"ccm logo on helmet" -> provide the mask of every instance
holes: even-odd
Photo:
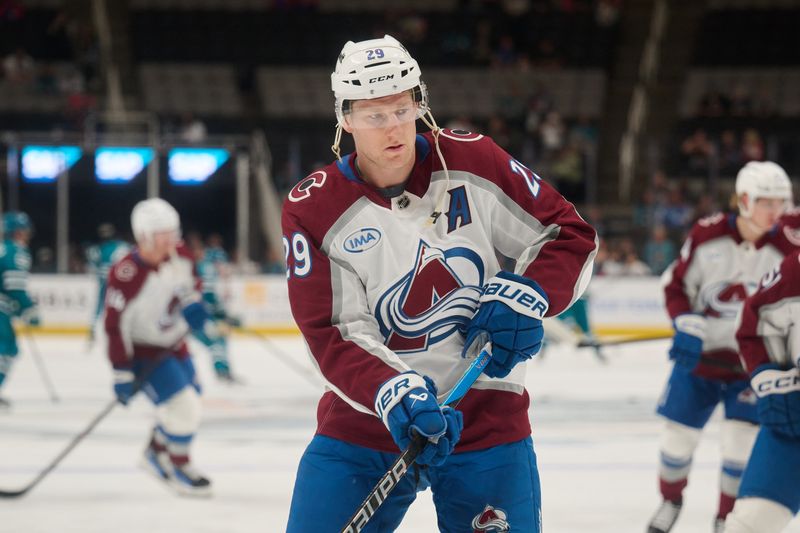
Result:
[[[369,83],[374,83],[384,81],[391,79],[392,79],[396,76],[393,74],[389,75],[385,75],[372,78],[369,79]]]

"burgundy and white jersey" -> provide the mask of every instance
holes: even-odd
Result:
[[[779,264],[784,256],[800,247],[800,242],[795,237],[797,217],[791,213],[782,217],[776,226],[754,243],[743,240],[736,226],[736,215],[719,213],[701,220],[695,224],[681,250],[680,256],[664,274],[666,305],[671,318],[690,312],[702,314],[707,320],[706,338],[703,344],[704,358],[694,372],[703,377],[728,380],[747,378],[741,367],[735,335],[738,315],[746,298],[754,293],[762,276]]]
[[[389,200],[358,178],[354,153],[309,175],[292,190],[284,203],[282,220],[291,310],[328,389],[318,406],[318,433],[384,451],[397,452],[395,443],[373,410],[375,393],[383,382],[411,368],[436,382],[441,400],[454,385],[466,366],[461,356],[464,340],[463,332],[475,312],[483,284],[500,270],[497,253],[516,260],[516,272],[538,282],[550,299],[549,316],[562,312],[583,293],[590,278],[596,247],[596,233],[561,195],[485,136],[446,129],[440,135],[440,146],[451,176],[447,183],[429,133],[416,136],[416,162],[402,194]],[[460,450],[478,449],[523,438],[530,434],[523,365],[518,365],[508,377],[494,380],[483,375],[458,407],[464,413],[465,427],[459,445]],[[431,214],[443,199],[443,213],[434,226],[428,223]]]
[[[746,300],[742,311],[740,324],[736,334],[742,359],[746,365],[748,372],[753,372],[757,367],[770,362],[779,364],[784,368],[790,368],[793,364],[800,367],[800,251],[790,255],[776,268],[763,277],[757,292]]]
[[[129,367],[133,358],[151,358],[168,350],[179,357],[186,357],[188,353],[184,340],[190,329],[182,315],[182,308],[194,301],[200,301],[200,295],[197,291],[200,282],[195,275],[194,264],[190,251],[181,245],[176,255],[154,267],[143,262],[138,254],[138,249],[130,253],[113,265],[109,274],[106,301],[105,329],[108,339],[108,355],[115,368]]]

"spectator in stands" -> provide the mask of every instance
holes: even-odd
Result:
[[[179,133],[180,139],[185,142],[193,144],[201,143],[205,141],[207,137],[207,129],[204,123],[190,112],[188,112],[183,114]]]
[[[681,152],[683,156],[685,170],[691,173],[698,174],[703,174],[708,171],[709,159],[713,152],[713,146],[705,130],[699,127],[688,137],[681,143]]]
[[[765,146],[760,134],[755,128],[748,128],[743,135],[741,150],[742,158],[742,163],[746,163],[752,161],[763,161],[765,157]]]
[[[644,247],[644,260],[649,268],[654,274],[659,275],[663,273],[676,256],[676,248],[674,243],[668,239],[667,231],[664,226],[655,226],[652,231],[651,235]]]
[[[500,36],[498,44],[492,55],[492,68],[507,68],[516,66],[519,56],[514,43],[513,37],[507,33]]]
[[[749,117],[753,115],[753,100],[748,90],[742,83],[735,85],[731,92],[730,97],[730,115],[737,117]]]
[[[602,239],[606,234],[606,228],[601,209],[596,205],[587,205],[583,211],[582,209],[582,214],[587,223],[589,223],[595,230],[599,238]]]
[[[557,190],[572,203],[583,203],[585,200],[585,190],[583,166],[583,158],[576,142],[569,142],[560,152],[557,156],[550,169],[550,173],[555,180]]]
[[[652,175],[650,188],[653,193],[655,202],[659,205],[665,206],[668,202],[670,197],[671,191],[673,187],[666,173],[660,169],[656,169]]]
[[[730,111],[730,100],[727,95],[718,89],[712,88],[701,99],[699,104],[698,115],[704,117],[720,117],[727,116]]]
[[[577,143],[580,150],[584,151],[594,146],[597,142],[597,129],[592,123],[590,118],[584,114],[578,117],[576,122],[569,130],[568,136],[570,141]]]
[[[663,224],[671,233],[679,234],[685,231],[689,226],[692,219],[693,209],[685,200],[682,192],[680,188],[674,187],[670,193],[670,197],[667,205],[664,211]]]
[[[37,249],[35,253],[35,259],[32,264],[31,272],[36,273],[55,273],[56,269],[55,256],[52,248],[44,246]]]
[[[734,176],[742,166],[742,154],[738,144],[736,133],[731,129],[726,129],[721,134],[718,152],[719,156],[719,170],[721,174],[728,176]]]
[[[653,188],[648,188],[642,194],[641,201],[634,206],[633,217],[633,222],[635,227],[641,229],[647,229],[662,223],[666,207],[666,203],[661,203],[658,198]],[[645,234],[639,233],[643,236]]]
[[[690,226],[699,220],[720,211],[720,207],[719,206],[711,194],[702,194],[698,199],[695,206],[691,224],[686,229],[688,230]]]
[[[21,47],[17,47],[15,51],[5,57],[2,64],[4,75],[7,80],[13,84],[24,85],[32,84],[34,80],[36,69],[34,59]]]
[[[622,265],[622,270],[621,274],[626,276],[651,275],[650,269],[638,256],[635,245],[632,239],[627,237],[619,240],[619,249]]]
[[[542,149],[542,153],[544,161],[551,161],[554,157],[564,146],[566,133],[566,128],[558,111],[553,110],[547,113],[544,121],[539,128],[539,132]]]
[[[774,94],[772,92],[771,88],[766,87],[762,87],[754,99],[753,106],[753,115],[757,117],[770,117],[776,114],[777,108]]]
[[[602,28],[607,28],[613,26],[619,20],[619,12],[622,0],[599,0],[595,6],[595,19],[598,26]]]

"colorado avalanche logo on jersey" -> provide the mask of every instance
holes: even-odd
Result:
[[[430,346],[442,341],[460,329],[464,331],[477,308],[484,279],[484,267],[479,255],[471,249],[460,247],[445,250],[432,247],[420,240],[413,267],[387,290],[378,300],[375,313],[387,347],[398,353],[412,353],[426,350]]]
[[[507,520],[507,515],[503,510],[494,508],[488,504],[481,513],[473,519],[471,524],[474,533],[506,533],[510,531],[510,525]]]
[[[757,285],[752,283],[743,284],[739,283],[718,282],[703,289],[700,295],[700,300],[704,309],[704,314],[708,317],[731,319],[735,318],[742,306],[744,301],[747,297],[755,292]]]

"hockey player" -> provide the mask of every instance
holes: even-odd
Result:
[[[215,373],[220,380],[228,382],[235,381],[231,373],[228,352],[227,337],[223,334],[231,327],[241,327],[241,321],[228,313],[218,294],[218,286],[222,271],[227,266],[228,260],[227,254],[222,248],[214,247],[203,248],[199,246],[195,251],[197,270],[201,280],[202,297],[213,320],[217,323],[221,336],[221,342],[213,344],[208,347],[211,353]]]
[[[114,226],[109,223],[99,224],[97,232],[101,242],[86,249],[86,257],[89,269],[96,276],[98,287],[97,303],[90,327],[89,338],[90,345],[94,340],[96,325],[102,314],[104,309],[106,287],[110,266],[129,253],[131,247],[127,242],[115,238],[116,231]]]
[[[156,406],[156,423],[144,455],[143,466],[184,495],[206,496],[210,494],[210,481],[194,468],[190,460],[190,446],[200,423],[200,388],[185,340],[190,330],[197,336],[205,338],[207,343],[219,342],[219,336],[202,302],[191,255],[180,241],[180,223],[178,214],[172,206],[162,199],[153,198],[138,203],[133,209],[131,223],[137,247],[113,266],[110,273],[106,298],[105,330],[108,338],[108,354],[114,370],[114,390],[120,402],[126,404],[138,389],[142,389]]]
[[[780,533],[800,509],[800,255],[796,252],[785,259],[781,265],[763,278],[758,292],[745,301],[737,334],[740,351],[747,370],[751,375],[751,385],[758,399],[757,408],[761,427],[744,474],[734,509],[727,517],[725,533]]]
[[[291,308],[327,389],[319,402],[317,431],[300,461],[288,522],[289,533],[331,531],[343,525],[416,432],[429,439],[413,471],[400,482],[363,531],[394,531],[418,490],[432,487],[441,531],[472,530],[492,520],[515,531],[540,532],[540,489],[528,415],[529,397],[524,386],[525,361],[538,353],[543,334],[541,319],[566,309],[581,295],[590,279],[596,247],[596,233],[553,188],[483,135],[438,128],[428,109],[428,95],[417,63],[396,39],[388,37],[344,45],[331,78],[338,124],[333,150],[338,160],[304,178],[287,196],[282,217]],[[463,357],[477,352],[489,340],[494,354],[484,373],[456,410],[438,405],[466,367]],[[339,149],[342,129],[353,136],[356,152],[342,156]],[[495,250],[516,260],[515,272],[500,271]],[[417,136],[415,119],[420,118],[433,130]]]
[[[749,162],[737,175],[735,186],[739,210],[738,214],[717,214],[696,222],[682,248],[680,256],[664,274],[666,304],[675,332],[669,356],[674,362],[673,370],[656,411],[667,419],[662,436],[659,474],[662,503],[650,522],[648,532],[655,533],[670,531],[678,516],[694,453],[704,427],[718,403],[723,403],[725,411],[721,429],[721,451],[722,461],[719,504],[713,531],[722,531],[725,517],[733,507],[744,468],[757,432],[756,400],[740,362],[735,335],[735,321],[745,298],[754,291],[760,278],[797,247],[783,230],[793,219],[784,215],[793,202],[791,184],[784,170],[774,162]]]
[[[2,281],[0,288],[0,391],[19,352],[11,319],[18,316],[29,326],[37,327],[40,323],[36,305],[27,293],[27,282],[31,264],[31,258],[28,247],[32,231],[32,225],[28,215],[22,212],[8,212],[3,215],[3,225],[4,239],[0,248],[0,274]],[[0,398],[0,407],[9,407],[9,400]]]

